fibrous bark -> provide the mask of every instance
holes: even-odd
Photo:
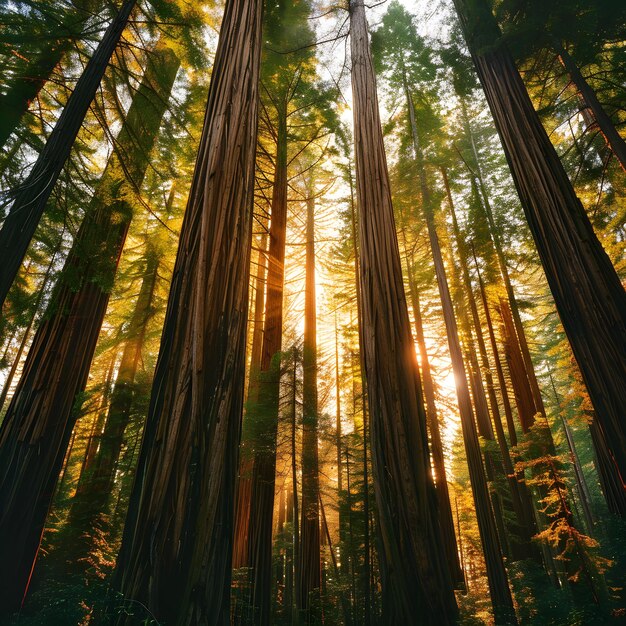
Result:
[[[246,333],[258,93],[263,5],[260,0],[230,0],[226,3],[212,75],[203,131],[177,255],[147,421],[114,583],[133,611],[143,604],[154,618],[173,624],[229,624],[234,499],[244,388]],[[117,623],[136,623],[136,617],[121,614]]]
[[[389,183],[364,6],[361,0],[350,2],[350,28],[355,149],[357,173],[357,194],[360,212],[360,279],[362,299],[362,342],[368,386],[368,396],[371,419],[372,459],[381,538],[379,557],[382,574],[385,620],[389,624],[412,623],[417,615],[423,616],[424,624],[453,624],[456,620],[456,607],[450,578],[443,554],[443,544],[436,512],[434,485],[431,477],[425,414],[419,386],[419,376],[405,298]]]

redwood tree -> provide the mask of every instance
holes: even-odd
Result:
[[[28,176],[14,193],[13,203],[0,231],[0,303],[1,307],[16,276],[45,208],[55,183],[61,173],[88,110],[99,86],[110,59],[120,39],[136,0],[124,0],[122,6],[106,31],[98,47],[86,66],[44,147]]]
[[[562,322],[596,411],[598,426],[606,436],[606,441],[622,475],[626,475],[626,393],[626,293],[606,253],[602,247],[556,153],[535,111],[509,50],[499,41],[500,33],[488,3],[484,0],[454,0],[472,57],[498,130],[517,190]]]
[[[21,377],[0,429],[0,551],[4,556],[0,563],[0,573],[10,584],[3,585],[0,594],[0,609],[9,610],[19,607],[26,589],[57,480],[77,415],[75,404],[78,395],[85,389],[91,363],[109,299],[110,287],[115,274],[132,216],[128,195],[132,194],[132,185],[141,185],[180,62],[161,42],[149,59],[146,71],[116,142],[113,152],[73,245],[45,316],[36,333],[26,359]]]
[[[378,508],[380,541],[379,557],[382,574],[385,620],[389,624],[411,624],[419,615],[424,624],[453,624],[456,620],[457,611],[437,517],[435,492],[431,476],[425,413],[421,396],[417,365],[406,304],[391,197],[364,6],[361,0],[350,2],[350,29],[355,151],[357,174],[357,195],[360,211],[360,275],[363,323],[362,336],[371,418],[372,459]]]
[[[305,302],[305,317],[303,359],[302,476],[302,507],[299,563],[301,570],[298,582],[300,587],[296,596],[298,608],[303,614],[305,623],[315,623],[312,606],[315,602],[314,593],[319,592],[321,567],[320,558],[320,518],[319,505],[320,499],[318,445],[317,336],[317,311],[316,304],[314,219],[315,207],[314,188],[308,188],[306,223]]]
[[[115,577],[115,586],[126,601],[128,611],[119,615],[118,623],[137,623],[136,607],[146,607],[150,616],[173,624],[229,624],[233,513],[243,395],[251,230],[263,3],[259,0],[229,0],[226,4],[213,69],[202,137],[179,245],[144,437]]]

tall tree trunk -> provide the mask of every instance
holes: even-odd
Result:
[[[510,442],[511,446],[517,446],[517,437],[509,395],[496,338],[488,300],[484,284],[475,254],[474,255],[475,266],[477,271],[482,302],[486,320],[490,345],[495,365],[505,413]]]
[[[524,361],[515,330],[515,326],[508,299],[500,298],[497,309],[502,321],[502,329],[501,333],[504,344],[505,356],[509,371],[521,427],[525,434],[535,422],[536,415],[542,412],[535,404]]]
[[[107,504],[114,487],[115,474],[122,449],[125,432],[131,418],[131,411],[135,395],[135,378],[140,365],[142,351],[149,321],[152,317],[152,305],[159,267],[159,254],[153,249],[148,249],[145,270],[136,304],[131,316],[127,333],[128,338],[124,346],[115,384],[111,393],[109,407],[102,434],[96,437],[98,445],[93,459],[81,474],[80,480],[70,509],[69,520],[73,535],[72,544],[69,548],[69,554],[79,557],[74,562],[87,556],[93,545],[93,529],[98,526],[105,531],[108,527],[107,521],[98,522],[98,516],[104,514],[108,520]]]
[[[342,425],[341,418],[342,414],[341,405],[340,363],[339,356],[339,338],[337,322],[337,311],[335,310],[334,320],[335,358],[335,382],[336,404],[335,435],[336,458],[337,468],[337,485],[338,501],[341,496],[343,489],[342,446]],[[341,510],[340,507],[338,511],[339,522],[338,522],[340,537],[340,545],[343,540],[343,528]],[[344,566],[345,572],[345,565],[343,559],[339,559]]]
[[[148,416],[114,582],[115,586],[134,606],[145,605],[153,618],[177,624],[229,624],[233,516],[244,384],[255,152],[258,117],[258,87],[261,47],[263,3],[259,0],[230,0],[226,2],[212,74],[203,131],[177,255]],[[120,615],[118,623],[132,623],[136,618]]]
[[[569,76],[582,98],[584,104],[590,111],[596,124],[610,149],[618,160],[623,170],[626,171],[626,143],[617,130],[613,122],[599,101],[596,93],[582,74],[576,63],[560,40],[554,40],[553,46]]]
[[[112,55],[120,39],[136,0],[125,0],[121,8],[105,33],[98,47],[88,63],[37,160],[25,181],[16,189],[13,203],[0,232],[0,257],[4,260],[0,266],[0,309],[4,303],[7,294],[16,276],[45,208],[55,183],[63,168]]]
[[[317,339],[315,264],[315,241],[314,220],[315,208],[314,189],[312,184],[308,191],[306,224],[305,307],[303,361],[303,428],[302,451],[302,510],[301,555],[299,561],[301,570],[298,608],[306,624],[317,623],[313,608],[317,603],[321,579],[320,540],[320,521],[319,504],[320,498],[318,448]]]
[[[353,0],[350,4],[350,30],[355,148],[357,172],[357,194],[360,210],[360,277],[362,300],[362,347],[365,361],[371,422],[372,460],[381,539],[379,557],[383,579],[385,622],[389,624],[410,624],[417,615],[423,616],[424,624],[453,624],[456,620],[457,611],[450,578],[445,559],[436,508],[436,497],[430,469],[425,411],[422,402],[417,364],[406,304],[380,120],[363,0]]]
[[[272,526],[274,503],[276,461],[276,446],[278,423],[281,359],[285,246],[287,215],[287,128],[286,108],[281,105],[278,118],[275,170],[272,199],[265,318],[259,387],[258,412],[254,421],[252,436],[253,444],[252,494],[248,538],[248,563],[251,568],[252,584],[252,604],[254,611],[254,624],[269,624],[271,600]]]
[[[253,464],[253,450],[250,449],[252,441],[248,435],[248,419],[255,419],[255,412],[257,408],[264,328],[264,310],[266,286],[267,256],[267,225],[265,220],[261,220],[262,232],[259,244],[259,251],[255,284],[253,327],[248,386],[246,403],[247,407],[244,413],[240,451],[239,471],[237,479],[235,509],[235,530],[233,542],[233,554],[232,569],[239,569],[247,565],[249,523],[250,517],[251,493],[252,484],[251,475]]]
[[[422,386],[426,407],[426,412],[430,437],[430,449],[434,472],[435,485],[437,497],[439,518],[448,565],[453,582],[463,588],[464,582],[464,575],[459,563],[459,556],[453,522],[448,484],[445,466],[444,452],[435,397],[435,388],[430,365],[430,361],[426,347],[420,300],[413,273],[414,260],[409,258],[407,248],[405,231],[402,229],[403,246],[406,259],[409,288],[409,293],[414,320],[415,334],[420,355],[420,365]]]
[[[110,357],[108,366],[102,387],[102,391],[98,406],[96,410],[97,414],[92,424],[85,448],[85,452],[81,466],[77,489],[79,489],[82,478],[90,472],[97,455],[100,436],[104,427],[108,410],[112,384],[118,359],[118,354],[116,349]]]
[[[0,608],[10,609],[19,606],[26,588],[57,479],[77,414],[74,400],[85,387],[97,340],[109,299],[109,286],[115,274],[132,215],[132,209],[124,195],[142,183],[179,63],[172,51],[162,47],[150,62],[117,141],[117,148],[111,157],[67,260],[46,316],[39,327],[28,354],[18,386],[10,404],[0,432],[0,552],[6,556],[0,566],[12,572],[0,596]],[[122,167],[122,155],[133,154],[133,158]],[[74,284],[78,275],[81,285]],[[141,144],[135,147],[135,137]]]
[[[459,228],[446,169],[442,168],[444,184],[451,213],[453,230],[459,257],[466,298],[470,309],[475,337],[481,359],[482,371],[486,379],[490,410],[501,455],[502,463],[496,463],[485,455],[487,462],[491,462],[500,476],[508,483],[513,515],[507,516],[511,520],[506,526],[510,529],[513,524],[513,533],[517,538],[509,543],[510,555],[513,560],[532,558],[540,559],[540,555],[532,543],[532,537],[537,532],[530,495],[524,484],[515,473],[511,456],[505,436],[494,383],[477,305],[474,295],[469,270],[469,255],[466,242]],[[494,440],[494,434],[490,423],[481,431],[479,420],[479,434],[488,440]],[[481,372],[473,349],[470,345],[470,356],[473,369]],[[502,393],[506,395],[506,387]]]
[[[433,202],[426,175],[422,148],[419,142],[414,105],[406,81],[404,86],[407,100],[415,160],[418,167],[419,182],[423,212],[427,227],[441,302],[454,377],[466,453],[480,536],[484,554],[490,593],[496,623],[515,624],[516,618],[503,559],[501,543],[497,527],[499,521],[494,514],[474,419],[474,415],[457,324],[436,228]],[[478,389],[474,389],[476,420],[483,436],[492,431],[484,397],[478,394]]]
[[[606,253],[599,242],[561,163],[533,107],[511,55],[505,46],[498,42],[500,33],[488,3],[484,1],[470,3],[466,0],[455,0],[469,47],[503,144],[506,156],[562,322],[597,414],[598,422],[622,475],[626,474],[626,397],[623,392],[626,382],[626,293]]]
[[[292,399],[291,406],[292,410],[291,421],[291,461],[293,493],[292,520],[293,534],[292,557],[292,567],[289,575],[292,580],[292,590],[295,590],[295,603],[292,592],[290,602],[286,607],[291,615],[292,621],[298,623],[298,617],[300,585],[302,573],[301,569],[300,526],[300,517],[298,493],[297,454],[297,369],[299,358],[298,350],[295,345],[292,352],[293,359],[292,370],[291,391]]]
[[[566,440],[574,473],[576,485],[583,514],[587,534],[593,536],[595,533],[595,520],[591,509],[590,494],[584,476],[573,438],[573,435],[565,417],[561,413],[560,418],[566,436]]]
[[[364,488],[363,497],[364,537],[364,565],[361,579],[363,590],[364,620],[365,626],[370,626],[371,620],[372,606],[371,602],[372,580],[372,568],[370,530],[370,481],[369,477],[368,436],[369,415],[367,397],[366,369],[363,350],[359,349],[358,368],[361,379],[361,400],[363,427],[363,482]],[[363,331],[363,317],[362,308],[359,234],[357,226],[357,212],[351,163],[349,161],[350,219],[351,234],[354,248],[355,292],[359,346],[364,346]],[[353,365],[353,414],[356,415],[356,390]],[[346,446],[346,470],[349,471],[349,450]],[[349,511],[352,516],[352,507],[351,500],[348,493]],[[354,558],[352,558],[351,569],[354,577]],[[351,528],[350,533],[350,545],[353,545]],[[356,599],[356,591],[353,595]]]

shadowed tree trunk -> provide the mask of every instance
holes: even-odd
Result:
[[[114,586],[135,611],[137,606],[146,606],[151,617],[174,624],[229,624],[234,504],[244,387],[251,233],[263,3],[259,0],[230,0],[226,3],[210,84],[204,126],[177,255],[148,416],[114,582]],[[136,623],[136,617],[120,614],[117,623]]]
[[[599,101],[596,93],[582,74],[576,63],[560,40],[555,40],[553,46],[570,78],[581,97],[584,105],[591,113],[594,121],[602,134],[608,146],[618,160],[622,169],[626,172],[626,143],[615,127],[613,122]]]
[[[470,3],[465,0],[454,0],[472,56],[504,148],[507,159],[561,319],[596,412],[598,421],[606,435],[606,441],[622,475],[626,474],[626,396],[623,392],[626,382],[626,294],[613,266],[597,238],[561,163],[534,109],[509,51],[498,41],[500,33],[489,6],[484,0]]]
[[[297,600],[298,606],[305,623],[318,623],[312,606],[317,604],[321,580],[320,537],[318,438],[317,353],[317,336],[316,303],[314,218],[315,208],[314,189],[311,185],[306,203],[307,207],[306,236],[305,319],[303,357],[303,425],[302,454],[302,510],[300,547],[301,553],[299,561],[301,572],[299,582],[300,587]]]
[[[113,389],[111,393],[108,412],[102,433],[93,437],[97,443],[97,449],[92,460],[82,473],[72,503],[69,516],[69,525],[72,529],[73,537],[68,549],[69,554],[77,558],[69,559],[74,566],[87,557],[93,545],[93,530],[97,525],[101,531],[109,527],[107,505],[114,487],[115,476],[123,444],[124,434],[131,418],[131,411],[135,395],[135,381],[141,360],[141,356],[148,325],[153,315],[152,303],[159,270],[159,253],[153,249],[148,249],[145,268],[139,294],[128,327],[127,336]],[[104,520],[97,520],[100,515],[105,515]]]
[[[526,433],[534,424],[537,413],[544,413],[535,404],[524,361],[515,330],[515,326],[509,303],[506,299],[501,298],[497,308],[502,322],[502,335],[504,346],[505,356],[509,371],[522,432]]]
[[[247,419],[254,419],[254,413],[258,400],[259,382],[264,325],[264,314],[266,274],[267,268],[267,225],[264,218],[261,222],[263,230],[259,244],[259,252],[255,282],[253,329],[247,398],[246,400],[247,408],[244,414],[240,451],[239,471],[237,480],[235,510],[235,529],[233,543],[233,569],[243,568],[247,563],[248,543],[251,496],[251,473],[253,465],[251,443],[247,433]]]
[[[505,413],[510,442],[511,446],[517,446],[517,437],[509,395],[494,330],[493,322],[484,284],[475,254],[474,255],[474,261],[478,276],[481,298],[485,315],[490,345],[495,365]]]
[[[281,359],[285,246],[287,214],[287,123],[285,105],[278,113],[276,154],[271,213],[265,317],[257,409],[251,432],[253,447],[253,459],[250,516],[248,538],[248,564],[251,569],[252,603],[255,624],[269,624],[271,596],[272,535],[276,463],[276,443],[278,423]]]
[[[298,348],[294,345],[292,352],[293,361],[291,375],[291,470],[292,492],[292,520],[293,534],[291,566],[289,573],[291,584],[290,602],[284,606],[291,615],[293,621],[298,622],[299,598],[302,574],[301,570],[300,527],[300,518],[298,488],[297,455],[297,374],[300,355]]]
[[[382,574],[385,624],[411,624],[419,614],[425,624],[454,624],[457,612],[437,517],[435,492],[430,470],[425,412],[422,402],[417,364],[406,304],[380,120],[364,5],[361,0],[350,2],[350,30],[355,148],[357,175],[357,194],[360,211],[360,242],[359,249],[363,323],[361,335],[367,379],[371,424],[372,459],[381,538],[379,557]]]
[[[0,266],[0,308],[1,308],[18,271],[43,213],[55,183],[63,168],[112,55],[120,39],[136,0],[125,0],[116,16],[105,33],[98,47],[86,66],[44,147],[25,181],[15,191],[13,203],[0,232],[0,257],[4,260]]]
[[[408,271],[409,295],[413,312],[415,333],[420,357],[422,387],[426,406],[426,412],[430,437],[430,449],[434,472],[435,485],[437,494],[439,519],[450,573],[454,583],[464,587],[464,574],[460,566],[459,557],[452,515],[448,485],[445,466],[444,452],[435,399],[435,389],[425,340],[419,295],[413,274],[414,260],[408,258],[405,233],[402,229],[404,249]]]
[[[9,568],[12,585],[5,585],[0,596],[0,607],[13,608],[19,605],[27,585],[31,567],[35,559],[47,513],[77,414],[76,398],[85,388],[97,340],[109,299],[109,292],[117,267],[132,215],[132,208],[124,195],[132,193],[132,186],[141,186],[179,63],[170,49],[160,47],[149,62],[144,78],[129,110],[115,147],[69,255],[46,314],[35,335],[24,366],[21,378],[7,411],[0,433],[0,552],[5,555],[0,566]]]
[[[361,575],[361,581],[363,592],[363,614],[365,626],[369,626],[371,622],[372,606],[371,600],[372,582],[372,568],[370,532],[370,490],[368,448],[368,433],[369,415],[367,399],[367,391],[366,370],[363,351],[359,349],[358,369],[361,379],[361,399],[363,426],[363,456],[362,473],[364,489],[363,507],[364,527],[364,566]],[[356,205],[351,161],[349,159],[348,176],[350,192],[350,220],[351,234],[354,248],[355,292],[359,346],[364,346],[363,333],[363,319],[362,308],[359,234],[357,226],[357,209]],[[354,373],[354,354],[352,354],[353,372],[353,414],[356,415],[356,389]],[[350,545],[352,545],[352,517],[351,499],[348,492],[350,524]],[[349,479],[349,449],[346,445],[346,470]],[[351,565],[353,580],[354,578],[354,561]],[[356,600],[356,591],[353,596]],[[352,326],[352,313],[350,322]]]
[[[500,536],[504,535],[503,522],[499,509],[493,510],[492,503],[497,504],[490,495],[477,432],[467,376],[456,319],[435,223],[434,206],[426,174],[424,159],[418,135],[413,102],[406,82],[404,86],[406,95],[415,161],[418,168],[419,184],[423,212],[428,232],[442,308],[454,377],[466,453],[480,536],[484,554],[490,593],[496,622],[507,624],[516,624],[513,602],[504,565]],[[491,426],[481,381],[473,380],[476,419],[482,436],[488,435],[493,438]],[[492,479],[493,468],[488,466],[488,475]]]

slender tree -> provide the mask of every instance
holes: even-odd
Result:
[[[63,168],[112,55],[120,39],[136,0],[125,0],[103,37],[98,47],[88,63],[46,143],[28,176],[15,192],[10,211],[0,231],[0,255],[3,261],[0,267],[0,308],[16,276],[45,208],[55,183]]]
[[[93,455],[84,465],[72,503],[68,520],[74,538],[68,552],[74,558],[73,567],[88,562],[86,558],[92,548],[95,528],[107,530],[109,517],[107,507],[113,489],[126,429],[131,419],[133,402],[136,395],[136,378],[140,367],[148,325],[154,314],[153,304],[160,262],[159,251],[148,244],[140,289],[126,332],[127,339],[124,345],[113,388],[108,399],[108,410],[101,433],[94,436]],[[104,520],[98,518],[104,514]]]
[[[420,369],[430,437],[430,448],[433,465],[438,504],[439,516],[450,573],[454,581],[460,585],[464,585],[464,576],[460,564],[456,538],[454,529],[445,464],[444,450],[435,397],[435,386],[432,374],[429,356],[426,347],[420,299],[415,279],[413,275],[414,260],[407,259],[410,303],[413,313],[415,333],[420,357]],[[405,251],[407,256],[406,235],[403,229],[402,234]]]
[[[264,109],[271,108],[271,124],[275,142],[274,169],[271,204],[271,214],[264,322],[257,407],[246,414],[252,447],[251,496],[248,532],[248,564],[250,571],[252,618],[255,623],[269,624],[271,601],[272,537],[276,465],[276,452],[280,395],[281,355],[283,324],[283,302],[290,154],[289,149],[299,131],[292,127],[294,110],[305,110],[311,105],[301,99],[304,90],[310,84],[312,73],[310,48],[301,45],[312,40],[312,32],[307,21],[310,10],[309,2],[295,3],[282,0],[269,8],[266,20],[267,42],[262,77]]]
[[[320,558],[320,521],[319,504],[320,500],[318,443],[317,319],[315,269],[315,205],[314,188],[311,184],[307,190],[306,236],[305,289],[305,318],[303,360],[303,425],[302,448],[302,510],[299,565],[301,569],[297,599],[298,608],[303,615],[305,623],[315,623],[312,606],[316,604],[315,594],[319,593],[321,565]]]

